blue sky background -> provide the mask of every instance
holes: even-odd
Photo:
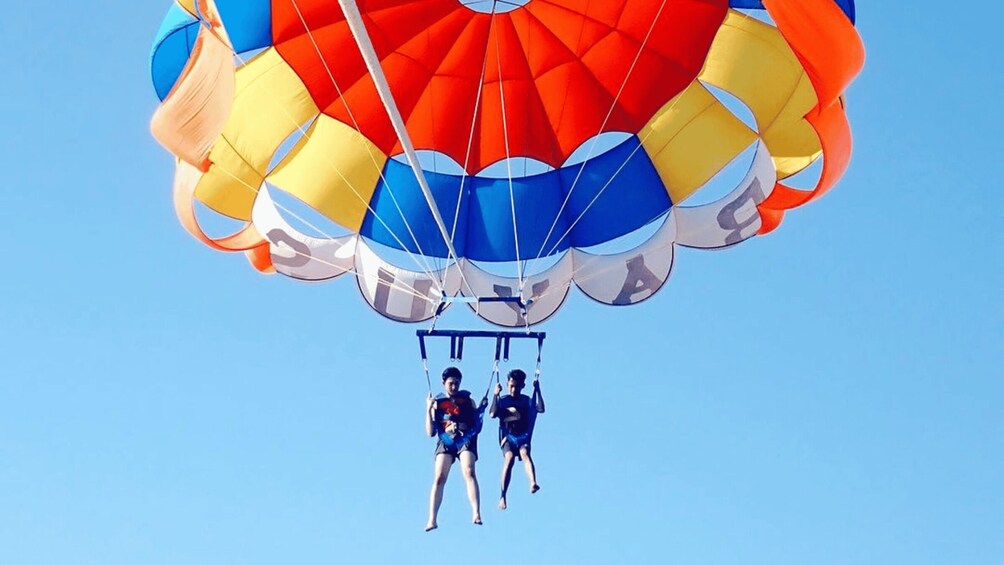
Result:
[[[459,474],[450,479],[438,532],[423,534],[433,445],[422,430],[425,389],[411,327],[389,323],[368,310],[349,279],[313,286],[254,274],[241,257],[218,254],[189,239],[174,219],[170,198],[172,160],[147,133],[156,101],[146,70],[149,47],[168,2],[10,3],[0,23],[1,238],[7,243],[0,282],[0,564],[149,565],[382,562],[425,563],[460,555],[481,562],[748,564],[990,564],[1004,556],[1004,383],[1004,257],[1001,230],[1001,75],[992,2],[859,2],[857,19],[868,49],[867,68],[848,93],[856,141],[854,162],[840,186],[822,200],[791,214],[778,232],[725,253],[682,251],[672,282],[658,297],[638,308],[610,309],[579,296],[544,328],[550,332],[542,384],[548,404],[534,442],[542,491],[531,498],[518,471],[507,513],[494,510],[500,456],[486,439],[479,464],[486,526],[472,527]],[[481,391],[488,362],[468,351],[469,388]],[[451,325],[477,325],[470,314],[453,313]]]

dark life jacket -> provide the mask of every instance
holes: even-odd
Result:
[[[452,397],[441,394],[436,397],[435,417],[436,429],[440,439],[447,445],[462,445],[478,434],[481,430],[483,418],[483,410],[479,410],[471,396],[469,391],[462,390]],[[447,431],[446,427],[448,422],[457,424],[452,433]]]
[[[517,396],[506,395],[499,399],[495,414],[499,420],[499,435],[500,441],[506,437],[513,443],[521,444],[526,443],[532,435],[537,413],[531,397],[521,394]]]

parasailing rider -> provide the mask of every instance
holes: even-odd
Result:
[[[506,496],[510,481],[512,468],[516,459],[523,460],[531,493],[536,493],[540,488],[536,480],[535,468],[531,455],[531,440],[537,414],[544,413],[545,407],[538,379],[534,378],[532,398],[522,394],[526,379],[526,373],[518,368],[508,372],[507,383],[509,394],[501,397],[502,387],[497,385],[489,413],[491,417],[499,419],[499,437],[501,449],[504,457],[501,481],[501,494],[498,506],[503,511],[507,506]]]
[[[467,492],[473,515],[472,520],[474,524],[481,525],[479,487],[475,471],[475,464],[477,460],[477,436],[481,429],[487,398],[483,399],[480,405],[475,404],[470,392],[460,388],[463,373],[456,367],[449,367],[441,374],[445,393],[433,399],[431,392],[428,398],[425,422],[427,434],[431,437],[438,436],[435,459],[434,479],[430,495],[429,516],[425,531],[430,531],[438,527],[437,518],[443,495],[443,489],[454,461],[459,459],[467,488]]]

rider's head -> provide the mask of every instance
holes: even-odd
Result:
[[[526,373],[519,369],[513,369],[508,373],[507,380],[508,389],[511,395],[519,394],[521,390],[525,387]]]
[[[462,374],[459,368],[452,366],[445,369],[442,374],[442,379],[444,388],[448,394],[452,396],[454,394],[459,390],[462,378]]]

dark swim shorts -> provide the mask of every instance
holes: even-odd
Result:
[[[524,447],[529,455],[531,448],[530,436],[519,438],[511,437],[507,435],[501,435],[500,442],[500,446],[503,454],[512,453],[517,459],[522,460],[520,449]]]
[[[435,455],[444,454],[450,455],[455,459],[459,459],[459,453],[467,451],[473,454],[475,460],[476,462],[478,458],[477,443],[478,437],[475,436],[461,446],[455,444],[451,445],[447,445],[442,439],[438,439],[436,448]]]

